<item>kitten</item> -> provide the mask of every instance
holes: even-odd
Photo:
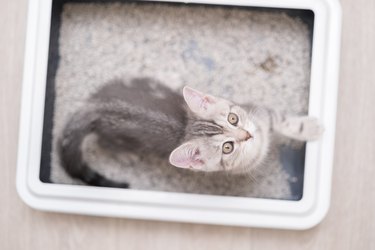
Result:
[[[240,106],[222,98],[202,93],[189,87],[184,87],[182,96],[151,78],[136,78],[128,81],[122,80],[116,80],[103,87],[89,99],[85,108],[75,113],[67,123],[58,142],[58,146],[61,164],[68,174],[85,182],[90,185],[129,188],[128,183],[120,183],[109,179],[96,172],[85,162],[82,144],[85,137],[92,134],[96,135],[99,146],[116,153],[132,152],[141,155],[153,154],[163,158],[169,157],[170,164],[177,167],[209,172],[216,171],[229,171],[233,173],[242,173],[251,171],[261,164],[266,157],[270,141],[270,134],[275,132],[291,138],[304,141],[318,139],[323,131],[317,120],[308,116],[294,117],[284,116],[276,111],[250,104]]]

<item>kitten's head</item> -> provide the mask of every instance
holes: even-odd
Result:
[[[175,149],[170,155],[169,160],[171,164],[177,167],[209,172],[216,171],[231,171],[241,173],[249,170],[260,162],[266,152],[268,141],[260,126],[256,122],[251,114],[239,106],[225,99],[202,93],[189,87],[183,88],[183,96],[189,108],[195,116],[192,123],[188,127],[186,131],[190,139]]]

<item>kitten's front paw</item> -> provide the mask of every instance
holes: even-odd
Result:
[[[297,140],[307,141],[311,141],[316,140],[320,138],[324,130],[318,119],[312,117],[306,116],[301,117],[290,117],[285,120],[281,125],[279,131],[286,136],[290,137]]]
[[[324,130],[318,119],[313,117],[307,117],[301,117],[300,136],[305,140],[311,141],[312,140],[316,140],[320,138]]]

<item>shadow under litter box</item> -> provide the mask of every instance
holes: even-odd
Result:
[[[158,3],[108,2],[53,1],[46,102],[40,177],[42,181],[67,184],[84,184],[69,177],[60,166],[56,149],[57,139],[70,116],[78,110],[84,108],[86,99],[113,78],[145,76],[157,79],[179,92],[185,84],[208,93],[226,98],[237,103],[256,102],[292,114],[307,114],[308,106],[313,13],[309,11],[280,10],[268,9]],[[88,139],[84,141],[90,152],[87,156],[92,167],[102,174],[118,181],[126,180],[133,189],[266,198],[297,200],[302,198],[305,150],[305,144],[276,137],[269,158],[254,176],[199,173],[170,166],[166,160],[124,155],[119,160],[103,153]]]

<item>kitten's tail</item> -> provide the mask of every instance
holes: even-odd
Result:
[[[97,114],[94,112],[79,112],[73,115],[65,127],[62,135],[58,141],[58,150],[61,164],[66,171],[71,177],[79,179],[90,185],[95,186],[112,187],[127,188],[130,186],[126,183],[123,183],[112,181],[90,168],[83,158],[82,148],[81,146],[85,137],[86,136],[91,133],[95,133],[95,129],[99,118]]]

